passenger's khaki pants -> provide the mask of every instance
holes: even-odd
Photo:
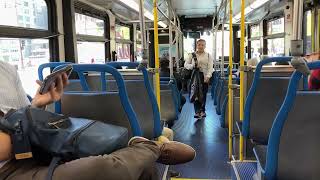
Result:
[[[76,160],[58,166],[54,171],[53,180],[149,180],[158,179],[157,170],[155,167],[155,163],[160,154],[159,149],[155,143],[151,142],[139,144],[119,150],[109,155],[89,157]],[[29,160],[23,162],[21,167],[9,176],[6,180],[45,180],[48,167],[36,166],[34,161]],[[3,168],[1,168],[0,173]]]

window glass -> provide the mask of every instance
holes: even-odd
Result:
[[[261,44],[260,40],[252,40],[251,43],[251,56],[252,58],[256,57],[260,57],[262,51]]]
[[[143,54],[142,44],[137,44],[136,47],[136,58],[137,62],[141,62],[142,60],[142,55],[143,57],[142,52]]]
[[[20,27],[30,28],[37,29],[43,29],[47,30],[48,28],[48,19],[47,6],[45,1],[43,0],[1,0],[0,3],[0,25]],[[34,21],[30,21],[30,19],[34,19]]]
[[[130,44],[120,43],[116,43],[117,60],[117,61],[122,62],[130,62]]]
[[[105,44],[102,42],[82,42],[78,41],[77,43],[78,59],[78,63],[81,64],[104,64],[105,62]]]
[[[99,36],[104,36],[104,20],[84,15],[83,14],[75,13],[76,32],[78,34],[86,35]]]
[[[308,54],[312,53],[312,15],[311,11],[307,11],[306,14],[306,21],[305,26],[306,24],[305,33],[306,33],[305,36],[306,39],[304,41],[306,50],[306,54]]]
[[[260,37],[260,29],[259,25],[255,25],[250,27],[251,29],[251,37]]]
[[[280,33],[284,33],[284,29],[285,25],[284,18],[278,18],[280,19],[273,20],[269,22],[268,23],[267,28],[268,26],[268,35],[276,34]]]
[[[116,26],[116,38],[119,39],[130,40],[130,28],[125,26],[117,25]]]
[[[268,39],[268,55],[272,57],[277,56],[284,56],[285,54],[285,42],[284,38],[277,38],[275,39]]]
[[[194,52],[195,42],[194,44],[194,39],[192,38],[184,38],[184,40],[183,44],[184,48],[183,47],[184,51],[184,58],[187,58],[188,57],[190,53]]]
[[[50,57],[49,52],[49,40],[45,39],[28,39],[6,38],[0,38],[0,61],[4,61],[9,63],[14,66],[17,70],[21,80],[23,86],[27,94],[34,96],[38,87],[36,85],[36,81],[38,78],[38,69],[39,65],[45,63],[49,62]]]
[[[223,32],[219,31],[217,33],[217,45],[216,50],[217,50],[216,54],[218,59],[222,57],[222,43],[221,43],[223,40],[222,33]],[[229,56],[229,38],[230,34],[229,31],[224,31],[224,57]]]
[[[141,41],[140,42],[142,41],[142,36],[141,31],[138,30],[137,33],[137,41]]]

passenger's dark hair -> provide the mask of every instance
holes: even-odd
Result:
[[[203,39],[199,39],[198,41],[197,39],[197,45],[199,42],[203,42],[205,43],[207,42]]]

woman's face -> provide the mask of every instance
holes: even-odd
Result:
[[[198,41],[200,42],[197,42],[197,51],[201,53],[204,52],[204,51],[206,47],[206,42],[202,41]]]

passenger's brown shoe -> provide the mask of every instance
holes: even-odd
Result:
[[[158,160],[158,162],[166,165],[173,165],[186,163],[191,161],[195,158],[196,154],[196,151],[190,146],[183,143],[178,142],[174,141],[170,141],[162,144],[158,144],[160,147],[160,156]]]
[[[129,146],[140,143],[146,142],[150,142],[154,143],[159,146],[160,152],[160,156],[158,160],[158,162],[166,165],[173,165],[186,163],[191,161],[195,158],[196,154],[196,152],[191,146],[178,142],[174,141],[164,142],[155,141],[151,141],[143,137],[141,137],[137,136],[130,139],[128,143]]]

